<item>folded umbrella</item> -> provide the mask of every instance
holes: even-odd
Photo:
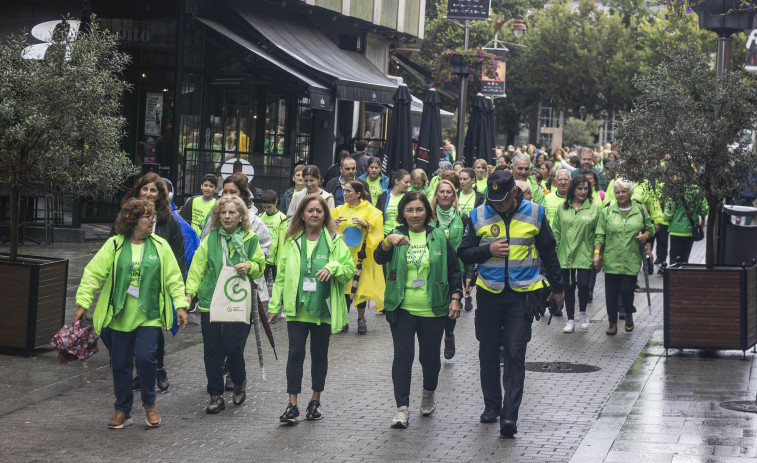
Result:
[[[71,324],[65,324],[53,337],[50,342],[51,346],[59,350],[58,359],[61,364],[65,364],[77,359],[81,360],[85,360],[90,357],[99,350],[97,344],[97,336],[92,326],[83,327],[80,319]]]
[[[268,338],[270,344],[273,350],[276,361],[277,357],[273,335],[266,314],[259,296],[258,297],[258,312],[261,323],[265,331]]]

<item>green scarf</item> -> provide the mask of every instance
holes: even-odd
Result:
[[[156,248],[151,238],[147,237],[143,245],[144,252],[140,265],[139,306],[149,320],[160,318],[159,296],[161,283],[160,272],[160,259]],[[114,311],[114,319],[124,307],[130,280],[132,268],[132,248],[129,236],[124,236],[122,250],[117,262],[116,268],[112,302]]]
[[[231,244],[236,253],[240,256],[242,262],[246,262],[248,259],[244,248],[244,244],[240,225],[231,233],[226,232],[221,226],[218,230],[220,236],[225,238],[226,242]]]
[[[308,262],[306,236],[304,231],[297,242],[300,249],[301,258],[300,273],[300,283],[298,287],[297,303],[304,303],[306,309],[311,316],[321,318],[327,318],[331,316],[327,301],[330,297],[330,289],[331,281],[322,282],[317,280],[316,273],[328,264],[329,260],[329,248],[324,230],[322,231],[311,255],[311,266],[309,275],[308,273]],[[309,276],[316,279],[316,291],[303,292],[303,284],[304,278]]]
[[[456,210],[452,207],[448,208],[445,212],[441,207],[437,205],[436,208],[436,213],[440,226],[441,230],[446,230],[450,225],[452,221],[455,217]]]

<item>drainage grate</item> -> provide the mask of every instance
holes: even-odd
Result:
[[[753,413],[757,413],[757,404],[753,401],[732,401],[728,402],[723,402],[718,405],[726,409],[736,411]]]
[[[589,373],[598,371],[601,369],[596,366],[585,364],[578,364],[563,362],[526,362],[525,369],[532,372],[555,373]]]

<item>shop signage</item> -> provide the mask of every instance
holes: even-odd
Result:
[[[122,18],[99,18],[103,27],[118,35],[122,42],[128,46],[138,46],[149,45],[155,47],[175,47],[175,24],[170,21],[153,20],[143,21],[138,21]]]
[[[454,19],[487,20],[489,17],[491,0],[448,0],[447,18]]]
[[[498,97],[505,95],[506,73],[506,57],[507,49],[501,48],[484,48],[484,51],[495,56],[497,65],[497,76],[494,78],[489,78],[483,71],[481,79],[482,83],[481,90],[481,94]]]
[[[161,135],[161,127],[163,107],[163,95],[160,93],[147,93],[146,96],[144,133],[146,135],[154,135],[158,136]]]

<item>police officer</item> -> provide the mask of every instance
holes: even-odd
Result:
[[[522,399],[525,376],[525,360],[527,344],[531,337],[532,316],[538,311],[543,312],[542,291],[552,290],[549,299],[561,307],[564,297],[561,270],[557,256],[555,239],[545,216],[545,207],[523,199],[523,193],[516,187],[511,171],[494,171],[487,179],[486,203],[471,211],[471,221],[466,228],[458,254],[465,265],[478,264],[477,305],[475,324],[476,336],[480,343],[479,357],[485,409],[481,417],[482,423],[495,423],[499,416],[501,436],[510,437],[517,433],[518,410]],[[504,365],[500,384],[499,349],[504,344]],[[539,274],[539,258],[546,275]]]

